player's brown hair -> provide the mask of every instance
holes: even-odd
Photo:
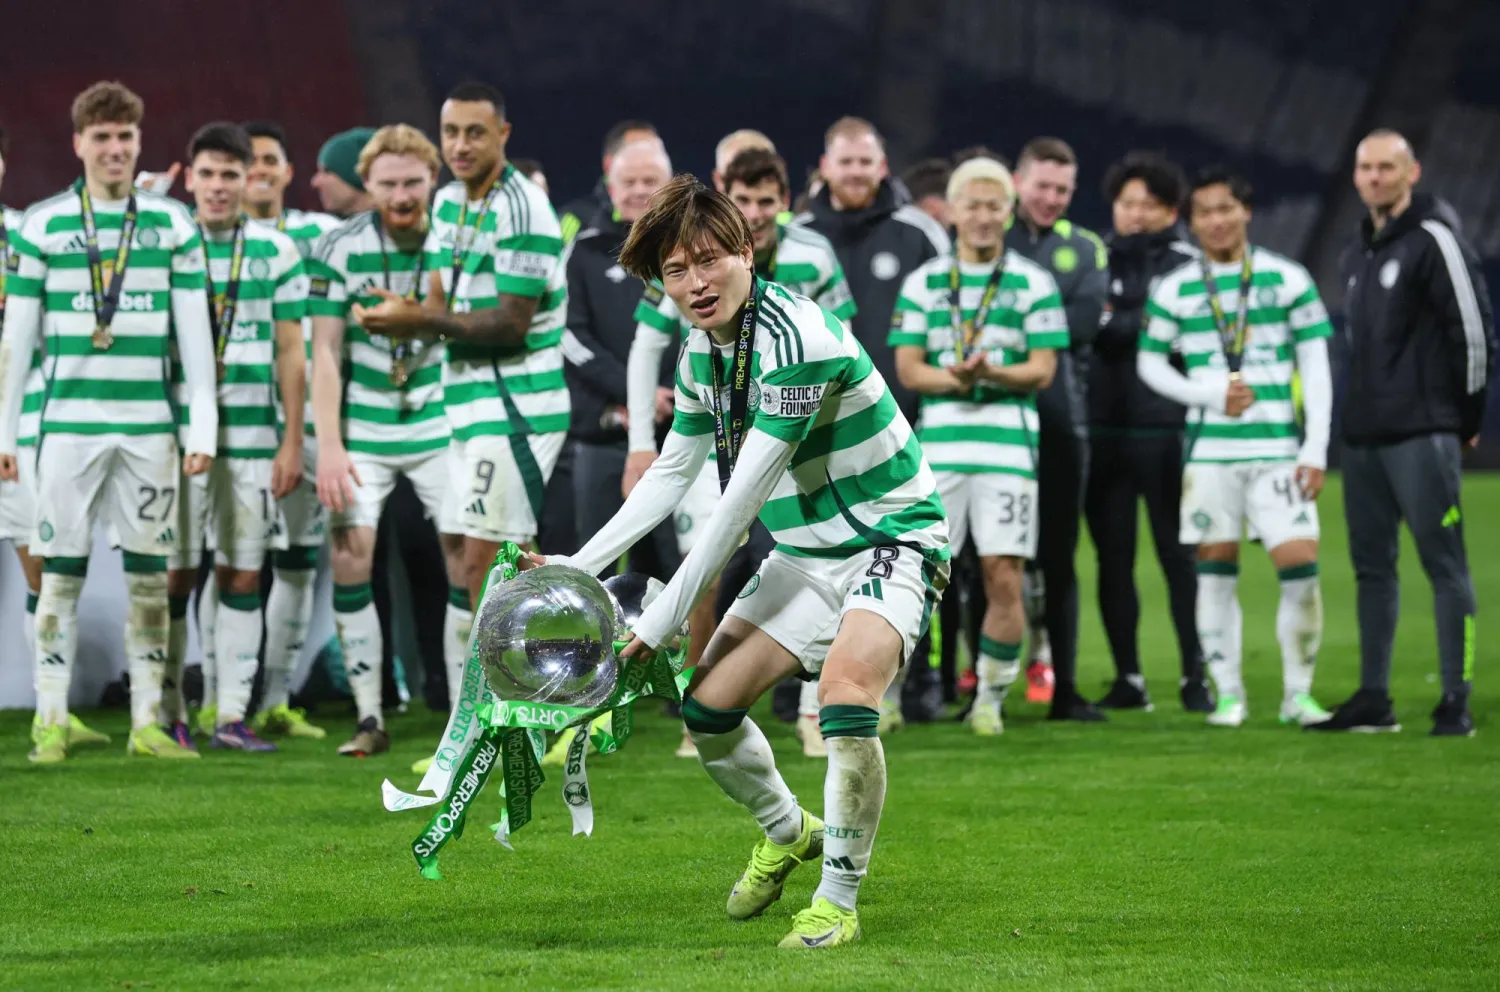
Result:
[[[742,213],[728,197],[704,185],[691,174],[679,174],[654,194],[644,215],[633,223],[619,255],[619,263],[630,274],[645,281],[661,279],[663,261],[679,248],[716,243],[723,251],[738,253],[753,244],[752,232]]]
[[[857,138],[866,135],[873,135],[883,151],[885,147],[885,140],[873,123],[865,119],[853,116],[845,116],[834,122],[825,133],[825,150],[837,137]]]
[[[356,166],[356,171],[361,179],[368,179],[369,170],[374,160],[383,154],[410,155],[424,162],[436,176],[442,165],[437,147],[417,128],[404,124],[396,124],[382,127],[374,133],[361,151]]]
[[[785,161],[774,152],[763,148],[750,148],[741,152],[734,157],[721,175],[726,193],[732,188],[733,183],[738,182],[748,187],[755,187],[769,179],[774,179],[783,195],[789,192],[789,179]]]
[[[1054,137],[1039,137],[1031,140],[1023,147],[1017,161],[1017,171],[1032,162],[1052,162],[1064,165],[1077,165],[1077,157],[1070,145],[1061,139]]]
[[[75,133],[80,134],[90,126],[100,124],[140,124],[144,115],[144,102],[138,95],[118,81],[101,81],[93,84],[76,96],[71,107],[71,117]]]

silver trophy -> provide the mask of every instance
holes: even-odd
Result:
[[[612,642],[625,631],[619,606],[597,579],[583,571],[560,565],[544,565],[521,572],[514,580],[490,584],[474,624],[475,646],[492,690],[501,700],[548,703],[587,708],[601,706],[614,690],[620,670]]]
[[[608,578],[603,583],[603,587],[615,601],[622,629],[632,630],[647,606],[665,589],[665,584],[653,577],[640,573],[626,573]]]

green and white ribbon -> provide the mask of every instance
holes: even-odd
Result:
[[[510,850],[510,835],[531,821],[532,799],[546,779],[540,764],[548,732],[588,726],[607,713],[611,719],[576,734],[568,749],[562,796],[572,815],[574,834],[591,835],[593,827],[592,797],[585,768],[585,753],[590,742],[601,755],[615,752],[626,743],[633,731],[633,702],[650,694],[680,702],[693,670],[684,670],[685,645],[656,652],[651,658],[623,660],[615,689],[601,706],[590,708],[496,699],[490,691],[471,635],[459,699],[433,757],[432,765],[418,787],[434,795],[404,793],[387,779],[382,786],[383,803],[388,812],[439,805],[426,829],[411,846],[424,878],[440,879],[437,854],[447,842],[461,835],[470,805],[498,765],[501,771],[500,794],[505,803],[499,822],[492,826],[496,840]],[[519,574],[519,561],[524,552],[511,542],[502,545],[486,582],[507,581]],[[614,646],[617,657],[628,642],[618,640]]]

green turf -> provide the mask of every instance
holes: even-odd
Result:
[[[715,790],[695,763],[672,758],[676,726],[651,715],[624,753],[591,764],[598,827],[593,839],[571,838],[557,781],[547,783],[534,820],[506,853],[482,829],[499,814],[493,789],[479,802],[470,833],[443,853],[444,882],[422,880],[407,847],[426,822],[420,813],[386,814],[379,804],[381,778],[415,784],[405,769],[437,735],[441,720],[429,714],[393,719],[394,754],[357,762],[332,755],[349,721],[330,716],[333,741],[295,743],[273,756],[208,755],[193,765],[125,758],[119,745],[43,770],[26,764],[26,716],[0,715],[0,833],[7,849],[0,899],[0,988],[493,988],[874,989],[1010,987],[1033,989],[1494,989],[1500,980],[1500,843],[1495,836],[1500,750],[1489,640],[1480,640],[1475,740],[1429,740],[1427,715],[1437,696],[1430,594],[1408,543],[1402,560],[1406,587],[1394,695],[1406,732],[1393,737],[1315,737],[1276,725],[1280,670],[1273,637],[1275,580],[1260,551],[1249,552],[1242,580],[1251,722],[1239,731],[1213,731],[1175,706],[1175,660],[1153,563],[1142,563],[1143,643],[1158,710],[1091,726],[1049,726],[1034,708],[1014,704],[1006,736],[979,742],[955,724],[914,728],[888,741],[890,796],[861,906],[865,941],[848,951],[800,954],[774,948],[815,885],[815,867],[793,874],[785,900],[757,922],[731,924],[722,905],[755,839],[749,819]],[[1325,497],[1327,630],[1316,692],[1329,705],[1353,689],[1356,673],[1353,590],[1336,487]],[[1469,545],[1482,601],[1500,588],[1500,478],[1474,477],[1466,489]],[[799,756],[785,727],[763,717],[793,790],[821,809],[822,766]],[[1109,668],[1092,606],[1085,609],[1083,684],[1093,691]],[[125,715],[110,712],[98,724],[123,736]],[[1091,551],[1083,551],[1088,603],[1092,598]]]

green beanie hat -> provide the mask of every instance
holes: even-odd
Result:
[[[356,169],[359,156],[364,147],[376,132],[374,128],[360,127],[344,131],[329,138],[320,149],[317,160],[319,166],[337,176],[356,190],[363,191],[365,187]]]

